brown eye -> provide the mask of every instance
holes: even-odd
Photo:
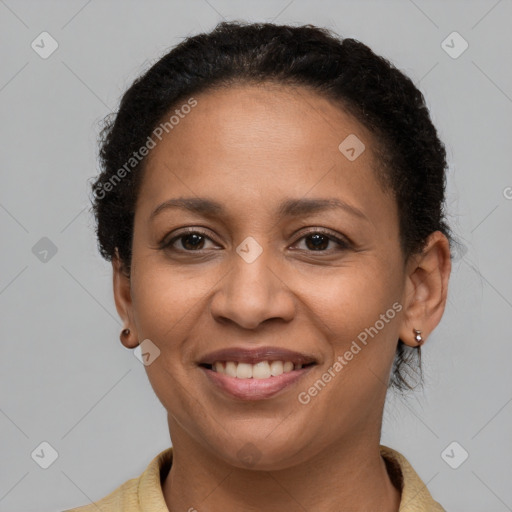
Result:
[[[304,250],[308,252],[331,252],[334,250],[344,250],[349,248],[350,244],[342,239],[334,235],[329,232],[325,232],[317,229],[317,230],[307,233],[297,241],[304,240],[305,249]],[[337,248],[329,248],[329,243],[333,243],[339,247]]]
[[[178,237],[178,240],[181,239],[181,244],[184,249],[189,250],[201,249],[204,244],[204,238],[201,234],[195,233],[191,233]]]
[[[167,241],[165,240],[158,246],[163,250],[180,252],[198,252],[204,249],[205,243],[212,240],[203,232],[194,230],[192,231],[183,232]]]
[[[326,249],[329,244],[331,240],[326,236],[322,234],[312,234],[314,235],[309,235],[305,237],[305,239],[311,241],[311,245],[306,242],[307,249],[315,250],[319,250]]]

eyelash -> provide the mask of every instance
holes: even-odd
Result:
[[[158,247],[163,250],[185,253],[200,253],[206,249],[195,250],[179,249],[173,247],[173,244],[177,241],[188,236],[195,234],[199,235],[215,243],[207,234],[206,232],[191,227],[190,229],[175,236],[167,242],[165,237]],[[316,228],[316,229],[303,233],[301,237],[297,239],[294,245],[299,241],[312,235],[319,234],[325,236],[330,241],[337,243],[339,247],[338,251],[346,250],[350,248],[350,243],[332,234],[331,232],[321,228]],[[302,249],[300,250],[312,253],[329,253],[334,252],[331,250],[318,250],[318,251],[306,249]]]

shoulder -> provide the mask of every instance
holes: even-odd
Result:
[[[405,456],[393,449],[384,445],[380,445],[380,452],[386,463],[390,477],[394,484],[401,492],[401,499],[399,512],[447,512],[439,503],[434,500],[427,487],[413,468]]]
[[[145,470],[139,477],[133,478],[127,481],[112,492],[100,500],[90,504],[66,510],[62,512],[98,512],[98,510],[105,512],[137,512],[141,510],[151,510],[155,512],[163,511],[167,512],[161,484],[163,473],[167,474],[172,462],[172,448],[168,448],[154,457]]]
[[[140,477],[129,480],[120,486],[115,490],[97,502],[64,511],[65,512],[97,512],[98,508],[104,512],[119,511],[117,510],[135,511],[139,510],[137,493]]]

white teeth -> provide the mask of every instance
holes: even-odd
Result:
[[[268,361],[263,361],[252,365],[252,377],[255,379],[263,379],[270,378],[271,374],[270,367]]]
[[[251,364],[245,363],[238,363],[237,369],[236,372],[236,377],[241,379],[245,379],[252,378],[253,374],[253,367]]]
[[[283,363],[282,361],[274,361],[270,363],[270,372],[272,376],[278,376],[282,374],[284,372]]]
[[[266,379],[272,376],[276,376],[296,370],[300,369],[304,366],[301,364],[295,364],[290,361],[261,361],[255,364],[245,363],[239,363],[231,361],[223,362],[217,361],[212,365],[212,369],[216,372],[241,379],[248,379],[252,378],[257,379]]]
[[[224,366],[222,362],[215,362],[214,366],[213,366],[216,372],[224,374],[226,373]]]
[[[229,361],[231,362],[226,362],[225,368],[225,372],[228,376],[233,377],[237,377],[237,365],[235,362]]]

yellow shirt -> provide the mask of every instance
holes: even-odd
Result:
[[[129,480],[105,497],[93,504],[67,510],[63,512],[169,512],[164,499],[161,483],[169,471],[172,461],[172,447],[163,451],[152,460],[144,472],[138,477]],[[433,499],[427,488],[405,457],[398,452],[384,445],[380,445],[380,453],[385,459],[390,477],[395,485],[401,489],[401,499],[399,512],[446,512],[442,506]]]

